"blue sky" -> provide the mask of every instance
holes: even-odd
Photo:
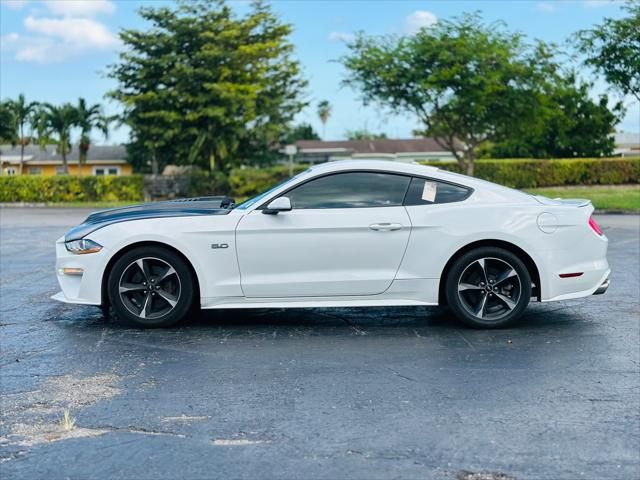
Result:
[[[529,37],[562,44],[575,32],[601,22],[604,17],[620,17],[622,3],[608,0],[574,1],[443,1],[341,0],[278,0],[271,2],[274,9],[284,20],[294,25],[292,40],[309,82],[308,97],[311,105],[299,115],[298,121],[309,122],[321,133],[321,125],[316,114],[316,103],[327,98],[334,108],[326,128],[326,139],[343,138],[347,130],[364,128],[398,138],[409,137],[416,124],[413,118],[393,116],[376,107],[362,107],[356,92],[339,86],[345,72],[335,60],[346,52],[344,41],[360,29],[370,34],[409,33],[421,26],[468,11],[480,10],[487,21],[503,20],[510,30],[522,32]],[[110,104],[103,97],[105,92],[115,87],[114,81],[104,77],[106,66],[116,61],[118,47],[117,32],[122,28],[145,28],[144,24],[135,12],[141,5],[164,5],[171,1],[97,0],[0,0],[0,98],[14,97],[23,92],[30,99],[55,103],[76,102],[78,97],[105,104],[107,112],[114,113],[118,110],[117,104]],[[640,132],[640,106],[627,97],[628,114],[617,129],[631,132]],[[123,127],[113,132],[106,143],[126,142],[128,133]],[[230,2],[240,14],[247,10],[247,2],[238,0]],[[595,92],[605,91],[606,85],[598,79]],[[592,79],[592,73],[584,69],[583,78]],[[104,139],[96,136],[97,143],[105,143]]]

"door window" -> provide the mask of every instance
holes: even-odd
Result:
[[[348,172],[329,175],[308,182],[286,193],[290,200],[294,209],[357,208],[401,206],[410,181],[409,177],[400,175],[369,172]]]

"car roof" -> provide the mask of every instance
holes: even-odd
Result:
[[[359,160],[349,160],[333,161],[320,164],[311,167],[310,170],[314,173],[319,173],[335,171],[354,170],[377,170],[417,175],[425,175],[434,174],[440,170],[437,167],[421,165],[416,163],[408,163],[380,160],[357,159]]]

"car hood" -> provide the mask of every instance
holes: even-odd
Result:
[[[66,242],[80,239],[97,230],[111,224],[129,221],[154,218],[211,215],[227,215],[235,205],[233,199],[225,196],[202,197],[155,202],[120,208],[109,209],[95,212],[89,215],[82,223],[68,231],[65,236]]]

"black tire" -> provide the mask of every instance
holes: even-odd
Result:
[[[465,324],[474,328],[502,328],[512,324],[521,316],[531,299],[531,278],[527,268],[518,256],[507,250],[495,247],[480,247],[464,254],[455,260],[445,279],[446,293],[448,306],[457,318]]]
[[[194,280],[190,269],[180,256],[166,248],[151,246],[136,248],[127,252],[117,259],[109,273],[107,289],[110,304],[116,317],[127,324],[142,328],[160,328],[174,326],[186,317],[194,302]]]

